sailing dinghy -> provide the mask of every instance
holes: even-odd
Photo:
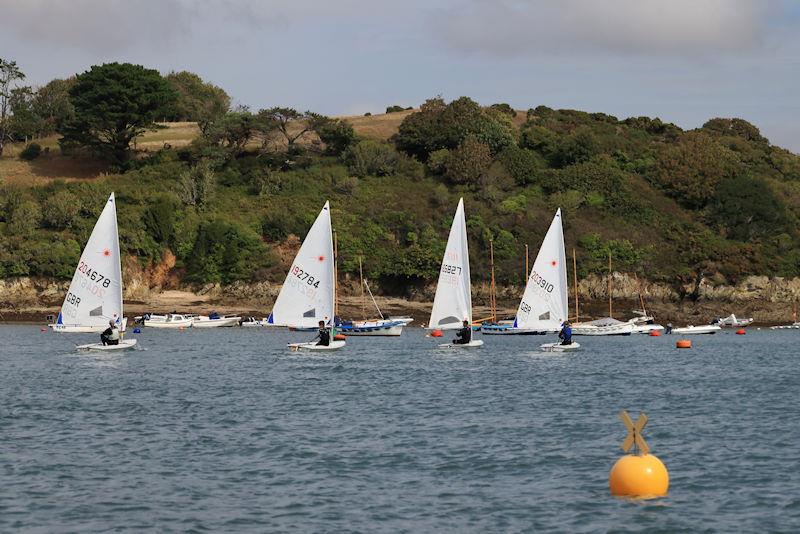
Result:
[[[329,202],[327,202],[311,227],[295,258],[267,321],[269,326],[286,326],[291,328],[304,329],[316,328],[321,320],[329,327],[333,327],[335,293],[334,278],[334,261],[333,244]],[[332,330],[330,344],[326,346],[318,345],[314,342],[296,343],[289,343],[288,347],[293,351],[328,351],[341,349],[347,342],[335,340]]]
[[[110,321],[114,321],[123,333],[127,321],[123,316],[122,277],[115,201],[115,197],[112,192],[94,228],[84,249],[56,322],[51,327],[55,332],[68,333],[102,333],[108,326]],[[136,345],[137,339],[120,339],[118,345],[104,345],[100,342],[76,346],[78,350],[112,351],[128,349]]]
[[[430,329],[453,330],[461,328],[464,320],[472,325],[471,285],[470,278],[469,257],[464,209],[462,197],[459,202],[452,224],[442,263],[430,319],[428,324]],[[482,340],[471,339],[470,343],[464,344],[447,343],[438,345],[441,348],[466,348],[479,347],[483,345]]]
[[[556,213],[545,236],[526,284],[526,288],[519,306],[513,328],[531,332],[559,332],[563,324],[568,318],[568,294],[565,250],[560,207]],[[557,343],[547,343],[539,346],[545,352],[576,350],[581,346],[574,341],[568,345]]]

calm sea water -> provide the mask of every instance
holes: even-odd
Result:
[[[247,329],[170,332],[147,330],[137,336],[142,349],[114,355],[77,355],[72,344],[94,337],[57,335],[29,326],[0,326],[0,530],[49,532],[132,531],[271,531],[358,532],[625,531],[673,532],[800,531],[800,373],[798,366],[800,331],[767,331],[695,337],[692,351],[675,350],[676,337],[580,338],[584,351],[567,355],[540,354],[535,349],[545,338],[486,337],[483,350],[442,352],[416,328],[395,339],[351,338],[345,351],[322,356],[288,353],[284,343],[311,335]],[[618,410],[645,411],[651,419],[644,436],[672,475],[669,497],[636,503],[610,497],[607,472],[620,455],[625,430],[617,418]]]

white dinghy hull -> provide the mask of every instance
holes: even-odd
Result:
[[[108,352],[125,350],[133,348],[137,343],[137,339],[129,339],[127,340],[120,340],[119,344],[115,345],[104,345],[101,343],[94,343],[75,346],[77,351],[87,351]]]
[[[483,346],[484,342],[481,340],[473,340],[468,343],[464,344],[447,343],[438,345],[439,348],[455,348],[453,349],[462,348],[474,348]]]
[[[543,352],[564,352],[577,350],[580,348],[580,344],[574,341],[568,345],[563,345],[557,342],[553,343],[548,343],[540,345],[540,350]]]
[[[335,340],[330,342],[330,344],[326,346],[322,345],[317,345],[316,342],[292,343],[287,344],[288,348],[293,352],[310,351],[332,351],[341,349],[346,345],[346,341],[337,341]]]

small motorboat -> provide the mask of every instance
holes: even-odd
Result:
[[[716,318],[709,324],[716,325],[721,327],[738,328],[744,327],[748,326],[753,323],[754,319],[753,318],[741,319],[736,317],[734,313],[724,318]]]
[[[192,327],[193,325],[193,318],[179,314],[167,314],[163,315],[151,314],[146,314],[136,318],[143,326],[155,328],[168,329],[178,329]]]
[[[228,327],[238,326],[242,318],[238,316],[221,316],[216,313],[212,313],[208,316],[201,315],[192,317],[192,326],[195,328],[205,328]]]
[[[689,325],[687,327],[673,328],[672,327],[671,331],[668,329],[667,333],[690,335],[703,334],[714,334],[720,331],[721,327],[717,325],[703,325],[699,326]]]
[[[238,323],[242,327],[259,327],[263,326],[263,320],[259,320],[254,317],[250,316],[243,319]]]

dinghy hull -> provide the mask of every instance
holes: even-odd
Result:
[[[346,341],[338,341],[334,340],[328,345],[317,345],[316,342],[292,343],[287,344],[288,348],[293,352],[312,351],[332,351],[341,349],[346,345]]]
[[[94,343],[76,346],[76,350],[81,351],[106,352],[122,351],[133,348],[137,343],[137,339],[129,339],[127,340],[120,340],[119,344],[115,345],[104,345],[101,343]]]

